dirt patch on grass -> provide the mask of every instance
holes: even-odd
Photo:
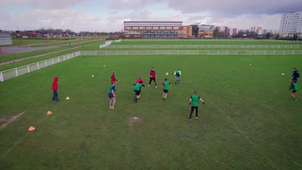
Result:
[[[132,127],[135,122],[139,122],[143,121],[143,119],[138,117],[130,117],[129,120],[129,125],[128,123],[129,129],[130,132],[132,128]]]
[[[127,151],[131,152],[129,151],[131,151],[131,144],[132,143],[128,142],[126,144]]]
[[[18,118],[22,116],[25,112],[23,112],[19,114],[12,117],[7,121],[8,120],[4,118],[0,118],[3,120],[8,122],[5,122],[7,123],[1,124],[0,129],[1,130],[5,128],[6,126],[7,128],[7,125],[13,122]]]

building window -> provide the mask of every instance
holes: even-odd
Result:
[[[132,27],[132,29],[138,29],[138,27]]]
[[[156,31],[156,33],[162,33],[162,31]]]
[[[171,29],[173,28],[169,26],[168,28],[167,26],[167,29]]]
[[[159,29],[159,27],[155,26],[154,25],[153,29]]]
[[[145,29],[145,27],[139,27],[139,29]]]
[[[177,30],[178,29],[180,28],[178,27],[173,27],[173,29]]]
[[[130,29],[132,28],[128,26],[126,27],[124,28],[126,29]]]
[[[150,33],[155,33],[155,31],[150,31]]]
[[[160,27],[160,29],[165,29],[165,27]]]
[[[146,27],[146,29],[152,29],[152,27]]]
[[[163,31],[163,33],[168,34],[171,32],[169,31]]]

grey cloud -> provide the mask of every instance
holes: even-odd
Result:
[[[21,16],[15,17],[13,19],[8,15],[2,11],[0,11],[0,20],[1,29],[14,30],[18,27],[22,30],[38,29],[42,27],[47,28],[52,28],[71,29],[75,31],[80,31],[84,30],[91,31],[98,31],[107,29],[107,26],[105,26],[99,16],[94,15],[90,15],[82,16],[82,10],[76,10],[74,11],[66,9],[58,10],[46,10],[40,9],[38,10],[31,11]],[[1,18],[2,16],[9,17],[2,23],[3,20]]]
[[[52,9],[62,9],[64,8],[73,6],[77,4],[84,3],[91,0],[29,0],[29,5],[35,7],[39,8]]]
[[[0,2],[0,6],[3,7],[7,6],[16,5],[27,2],[29,0],[1,0]]]
[[[272,15],[275,14],[280,14],[289,12],[294,11],[302,11],[302,4],[301,0],[285,0],[287,1],[279,0],[252,0],[254,1],[246,0],[130,0],[126,1],[122,0],[111,0],[109,7],[117,9],[142,9],[149,5],[153,4],[162,3],[166,3],[171,9],[178,10],[185,14],[192,13],[200,13],[206,11],[212,13],[213,16],[219,15],[231,17],[237,17],[238,15],[253,14],[259,15],[264,14]]]
[[[127,10],[142,9],[148,5],[156,3],[161,2],[161,0],[126,0],[128,1],[122,0],[110,0],[109,4],[109,8],[117,9],[122,10]]]
[[[78,4],[82,4],[86,2],[93,1],[91,0],[1,0],[0,2],[0,6],[6,6],[21,5],[25,5],[23,4],[29,5],[32,7],[46,9],[62,9],[64,8],[73,6]]]

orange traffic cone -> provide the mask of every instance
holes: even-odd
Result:
[[[28,130],[29,131],[34,131],[36,129],[32,126],[30,126]]]
[[[52,114],[52,112],[50,111],[48,111],[47,114],[48,115]]]

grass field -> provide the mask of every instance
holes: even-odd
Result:
[[[302,68],[302,60],[301,56],[107,56],[81,56],[36,72],[31,73],[11,80],[0,83],[0,117],[8,118],[25,111],[26,113],[0,132],[0,169],[158,169],[302,169],[302,138],[301,131],[302,127],[301,100],[293,101],[290,96],[289,81],[293,67]],[[167,77],[172,83],[166,102],[161,99],[162,93],[160,89],[155,89],[153,85],[149,88],[142,88],[142,97],[138,103],[133,102],[134,95],[132,85],[139,76],[143,76],[145,82],[148,81],[150,67],[155,67],[159,84]],[[189,98],[195,89],[207,104],[200,106],[200,119],[188,123],[189,109]],[[117,71],[117,77],[120,81],[116,86],[117,101],[115,110],[108,110],[109,101],[107,95],[112,71]],[[51,86],[54,75],[59,77],[59,94],[60,102],[53,102]],[[171,74],[178,66],[182,72],[182,80],[180,84],[174,85],[174,78]],[[134,123],[130,131],[129,126],[129,119],[135,116],[144,119],[140,122]],[[32,132],[26,131],[31,125],[37,129]],[[45,115],[48,110],[53,111],[53,115]],[[165,72],[170,72],[169,76],[165,76]],[[68,95],[71,100],[64,100]],[[285,72],[285,76],[280,75]]]
[[[100,37],[106,38],[106,36],[102,36],[96,37],[91,36],[83,37],[78,36],[76,37],[67,37],[63,38],[65,37],[59,38],[48,38],[47,41],[50,42],[58,41],[62,41],[63,44],[66,39],[66,43],[68,43],[68,41],[78,39],[88,40],[98,38],[102,38]],[[22,38],[22,45],[31,44],[41,43],[45,43],[45,38],[41,38],[33,39]],[[14,38],[12,39],[13,45],[19,45],[19,40],[18,38]]]
[[[101,41],[97,42],[90,42],[78,44],[62,47],[47,49],[43,50],[39,50],[30,52],[15,54],[13,54],[5,56],[1,56],[0,58],[0,62],[4,62],[13,60],[18,59],[34,56],[52,52],[57,51],[63,50],[76,47],[79,46],[81,46],[81,48],[70,50],[64,52],[52,54],[49,54],[49,55],[37,58],[30,59],[6,65],[1,65],[0,67],[0,71],[1,71],[17,67],[25,65],[43,60],[61,55],[66,54],[77,51],[82,50],[97,49],[99,45],[104,43],[104,41]]]
[[[169,40],[155,41],[157,40],[150,41],[146,40],[142,41],[134,40],[124,40],[122,41],[117,43],[115,42],[112,43],[112,45],[300,45],[301,43],[290,42],[286,42],[280,41],[281,42],[273,41],[243,41],[237,40],[239,41],[233,40],[234,41],[216,40],[208,40],[210,41],[204,40],[182,40],[184,41],[178,40]]]
[[[22,45],[28,44],[41,43],[45,43],[45,39],[24,39],[23,37],[22,41]],[[12,39],[13,45],[19,45],[19,39],[15,38]],[[48,42],[56,41],[60,41],[61,40],[55,39],[49,39]],[[63,43],[63,40],[62,41]]]

